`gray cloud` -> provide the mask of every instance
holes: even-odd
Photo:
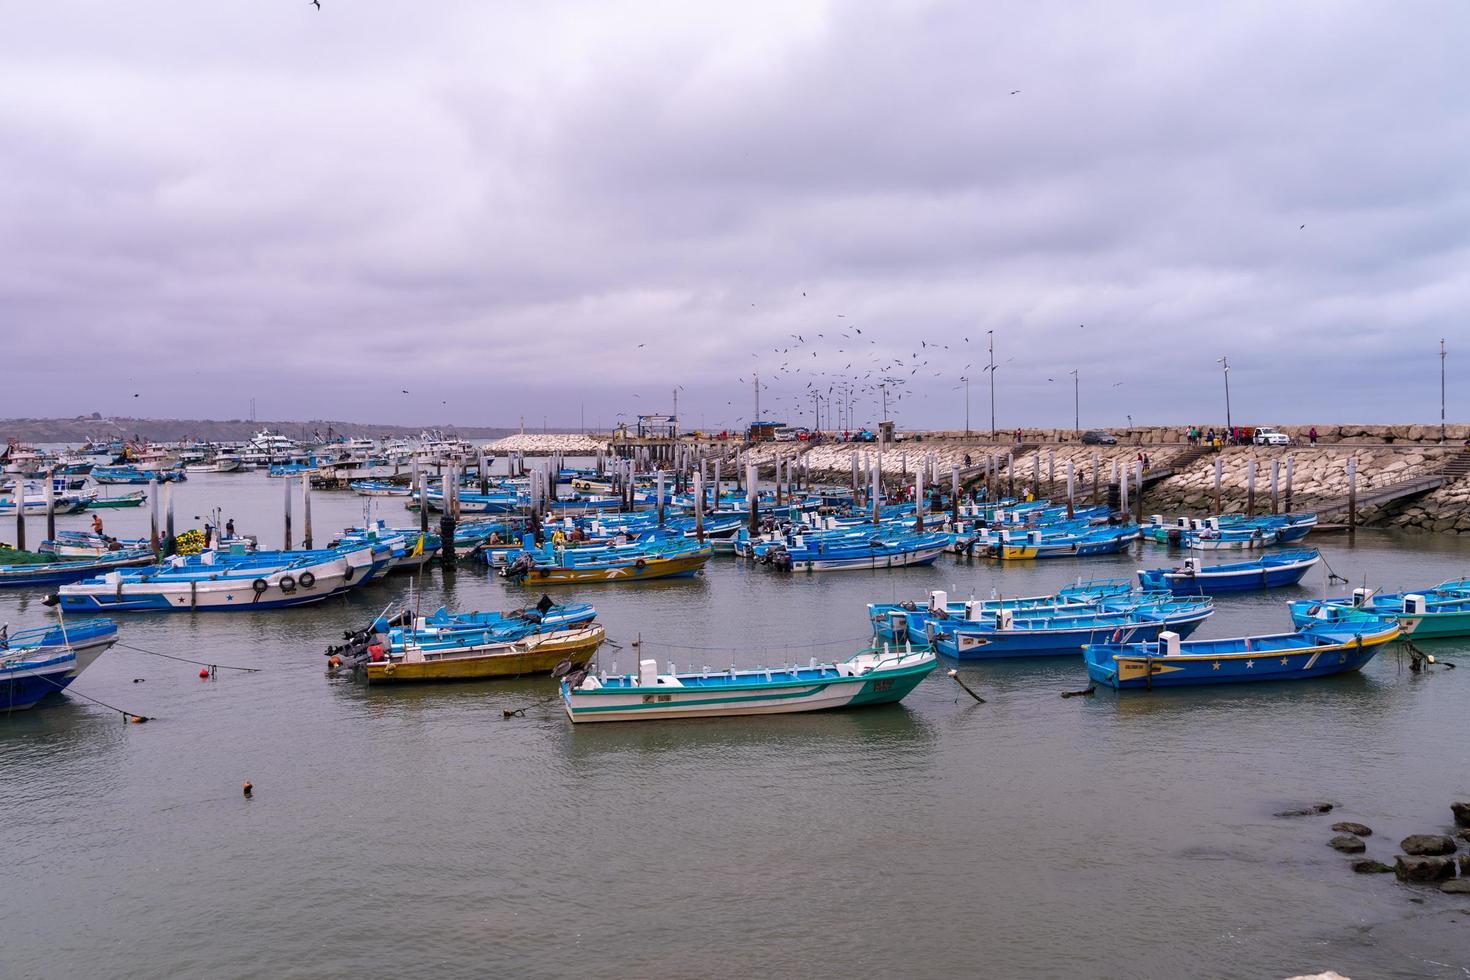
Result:
[[[810,419],[810,390],[887,365],[898,419],[909,426],[963,424],[965,374],[980,380],[986,330],[997,332],[1000,425],[1070,423],[1069,369],[1081,370],[1083,424],[1223,419],[1219,354],[1229,353],[1237,421],[1424,420],[1438,415],[1437,340],[1448,338],[1455,368],[1469,339],[1470,122],[1462,110],[1470,12],[1456,4],[1183,4],[747,3],[731,9],[661,3],[405,3],[375,0],[177,5],[90,1],[13,11],[0,49],[0,319],[5,326],[6,414],[111,412],[239,417],[255,395],[262,415],[411,422],[578,424],[669,407],[675,383],[688,422],[716,427],[752,415],[751,370],[760,369],[769,411]],[[986,382],[975,381],[971,420],[978,423]],[[1467,405],[1451,372],[1451,415]],[[876,399],[865,393],[858,417],[873,419]]]

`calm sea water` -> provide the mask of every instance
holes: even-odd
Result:
[[[0,720],[0,859],[7,885],[0,931],[0,977],[565,977],[844,976],[1273,977],[1332,968],[1356,977],[1458,977],[1470,972],[1470,902],[1353,873],[1326,844],[1335,818],[1371,824],[1370,855],[1389,861],[1400,836],[1445,826],[1451,800],[1470,798],[1470,669],[1415,675],[1389,654],[1360,674],[1299,685],[1059,698],[1087,685],[1080,659],[963,666],[988,703],[977,705],[936,672],[901,705],[841,714],[571,728],[547,679],[383,691],[324,677],[322,650],[408,587],[398,579],[321,606],[260,615],[136,616],[123,620],[125,644],[210,662],[262,668],[201,682],[196,668],[116,647],[81,676],[74,690],[156,719],[140,727],[78,697]],[[791,578],[719,558],[699,580],[564,593],[594,600],[613,640],[602,661],[632,667],[636,637],[661,661],[726,666],[841,656],[866,640],[864,603],[948,588],[957,596],[1048,592],[1075,576],[1125,575],[1168,556],[1152,544],[1129,557],[1005,566],[944,560],[934,568]],[[1410,587],[1470,573],[1470,541],[1373,533],[1318,539],[1333,568],[1356,582]],[[180,531],[216,505],[267,544],[279,543],[282,484],[255,474],[195,477],[176,491]],[[472,566],[425,576],[424,607],[508,608],[538,597]],[[1285,629],[1284,600],[1322,591],[1320,576],[1303,589],[1223,600],[1199,636]],[[315,494],[317,539],[364,516],[361,497]],[[34,598],[0,593],[0,621],[35,626],[54,616]],[[103,513],[112,534],[147,533],[147,510]],[[1329,818],[1279,819],[1272,811],[1324,799],[1340,806]],[[1470,667],[1470,644],[1436,644],[1433,652]],[[377,506],[403,526],[413,519],[390,500]]]

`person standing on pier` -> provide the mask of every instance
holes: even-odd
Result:
[[[1316,446],[1319,437],[1317,429],[1313,425],[1309,430],[1308,435],[1310,446]]]

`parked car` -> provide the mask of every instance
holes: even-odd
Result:
[[[1081,440],[1082,443],[1088,445],[1117,445],[1118,441],[1117,437],[1103,430],[1090,430],[1083,433]]]
[[[1271,426],[1257,426],[1254,431],[1252,442],[1257,445],[1276,445],[1285,446],[1291,443],[1290,437],[1285,433]]]
[[[876,442],[877,438],[875,434],[868,430],[862,430],[852,435],[851,441],[856,442],[869,443]]]

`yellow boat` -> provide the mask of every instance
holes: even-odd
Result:
[[[587,491],[598,493],[612,493],[614,488],[612,481],[608,479],[575,478],[570,482],[574,490]]]
[[[605,638],[605,630],[600,624],[588,623],[572,629],[530,636],[514,642],[500,642],[442,652],[412,646],[381,661],[369,661],[364,666],[369,684],[484,679],[549,673],[563,661],[570,661],[574,670],[585,666]]]
[[[538,588],[545,586],[613,582],[628,582],[696,575],[714,554],[710,546],[696,550],[685,551],[667,558],[652,556],[609,566],[568,566],[532,568],[520,581],[525,585]]]

